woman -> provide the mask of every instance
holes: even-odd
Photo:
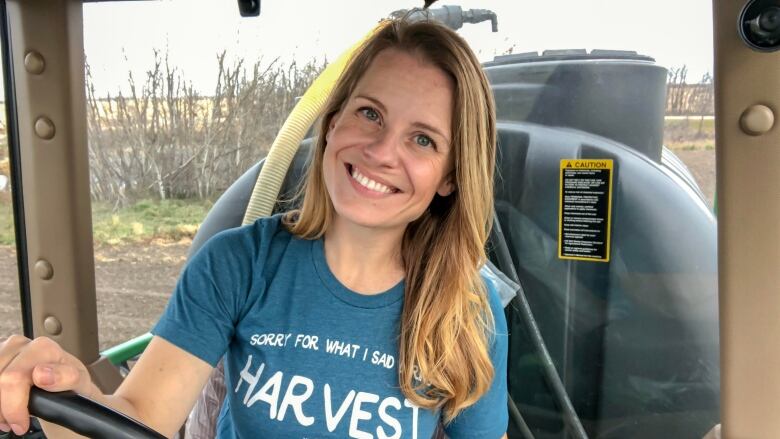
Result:
[[[437,24],[394,21],[383,27],[358,50],[336,86],[327,105],[299,209],[214,236],[189,263],[162,318],[152,331],[156,336],[122,385],[113,395],[101,395],[83,365],[48,339],[9,338],[0,351],[0,429],[20,432],[27,427],[26,399],[31,383],[52,391],[70,389],[114,407],[170,437],[179,429],[214,366],[225,354],[228,394],[218,424],[219,437],[282,437],[427,438],[441,422],[450,438],[499,438],[506,432],[506,325],[496,293],[478,275],[492,218],[492,185],[495,150],[495,122],[491,92],[474,54],[455,33]]]

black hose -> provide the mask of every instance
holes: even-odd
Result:
[[[508,405],[510,418],[515,422],[515,425],[518,429],[523,437],[527,439],[535,439],[533,434],[528,426],[519,410],[510,395],[508,398]]]
[[[540,357],[543,374],[561,408],[565,424],[571,436],[577,439],[589,439],[574,408],[547,349],[542,336],[524,292],[520,287],[516,296],[510,303],[519,316],[530,338],[537,355]],[[511,258],[496,212],[494,210],[494,221],[492,231],[494,235],[493,248],[498,264],[498,268],[513,281],[520,285],[520,281]]]

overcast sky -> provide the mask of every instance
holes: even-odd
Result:
[[[226,49],[231,58],[241,57],[252,63],[260,59],[266,62],[278,57],[283,61],[307,61],[313,57],[333,59],[372,27],[380,19],[394,10],[422,5],[422,0],[334,0],[262,0],[262,14],[255,18],[239,17],[236,0],[169,0],[126,2],[88,3],[84,5],[85,50],[98,92],[115,91],[126,82],[128,69],[140,75],[152,66],[153,48],[168,52],[171,60],[196,87],[207,92],[213,89],[216,76],[216,53]],[[457,4],[465,8],[488,8],[498,13],[499,33],[492,33],[489,23],[467,24],[459,32],[467,39],[484,62],[511,48],[516,52],[571,48],[632,50],[654,57],[659,64],[668,67],[688,66],[690,79],[697,81],[704,73],[712,70],[711,0],[533,0],[455,1],[440,0],[437,4]]]

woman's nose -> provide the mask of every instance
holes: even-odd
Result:
[[[402,143],[401,137],[391,132],[384,132],[378,134],[372,141],[368,142],[363,151],[366,159],[371,161],[371,163],[377,166],[382,166],[391,167],[397,164]]]

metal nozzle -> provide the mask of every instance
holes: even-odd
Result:
[[[410,21],[436,20],[444,24],[454,30],[461,28],[464,23],[478,23],[489,20],[491,23],[492,32],[498,31],[496,14],[492,11],[484,9],[472,9],[463,11],[461,7],[456,5],[445,5],[438,8],[426,9],[415,8],[408,10],[404,9],[395,11],[390,14],[392,18],[405,18]]]

